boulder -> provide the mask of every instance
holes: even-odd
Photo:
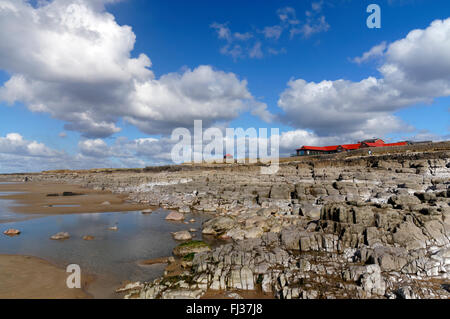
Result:
[[[380,265],[372,264],[370,265],[361,266],[359,265],[354,265],[350,266],[343,272],[342,276],[345,281],[353,281],[360,285],[367,295],[370,296],[373,294],[378,295],[384,295],[386,287],[386,284],[381,275],[381,270],[379,266]]]
[[[225,216],[220,216],[209,220],[203,223],[203,233],[206,234],[213,234],[213,235],[222,233],[227,231],[235,227],[236,222],[233,218]]]
[[[448,245],[449,243],[448,235],[449,235],[445,228],[445,225],[441,222],[437,220],[431,220],[424,223],[424,230],[425,228],[427,234],[432,238],[436,245],[441,246]]]
[[[165,219],[171,221],[181,221],[185,219],[184,214],[177,212],[170,212],[166,217]]]
[[[175,240],[178,240],[183,241],[192,239],[192,236],[189,231],[179,231],[177,232],[173,232],[172,235]]]
[[[184,206],[180,207],[178,211],[181,213],[190,213],[191,211],[190,207],[188,206]]]
[[[323,206],[319,206],[311,204],[302,204],[300,208],[300,215],[301,215],[313,220],[318,220],[320,217],[321,211],[321,207]]]
[[[281,231],[281,242],[283,246],[287,249],[292,250],[299,250],[300,248],[300,239],[301,235],[300,232],[296,229],[285,229]]]
[[[404,266],[408,263],[408,250],[403,247],[397,247],[379,246],[371,250],[365,251],[361,250],[361,255],[362,261],[371,264],[378,264],[382,271],[401,271]]]
[[[377,243],[381,241],[380,234],[377,228],[375,227],[367,227],[364,234],[365,236],[365,241],[367,245],[372,246],[376,243]]]
[[[267,217],[271,216],[272,214],[276,212],[276,208],[260,208],[256,213],[258,216]]]
[[[404,222],[398,226],[392,236],[394,242],[409,249],[414,249],[425,248],[427,239],[420,229],[412,222],[408,221],[409,222]]]
[[[416,299],[417,297],[410,286],[402,286],[395,292],[396,296],[400,299]]]
[[[411,195],[394,195],[389,198],[388,203],[392,205],[393,205],[394,208],[399,209],[407,209],[412,205],[420,204],[421,203],[420,199],[415,196]]]
[[[375,224],[375,217],[372,206],[364,206],[360,207],[354,207],[352,208],[353,214],[353,219],[355,224],[361,224],[365,226],[374,226]]]
[[[10,237],[19,235],[21,233],[20,230],[14,229],[9,229],[3,232],[3,233],[8,236],[10,236]]]
[[[251,228],[246,230],[245,233],[245,238],[260,238],[264,232],[262,228],[260,227],[253,227]]]
[[[285,184],[281,184],[277,185],[273,185],[270,191],[270,198],[273,199],[291,199],[291,193],[293,192],[293,188],[289,186],[291,185]]]
[[[366,270],[364,275],[360,279],[363,290],[370,295],[374,294],[381,296],[385,294],[386,284],[382,277],[380,266],[373,264],[365,266]]]
[[[50,237],[50,239],[55,240],[61,240],[68,239],[70,237],[69,233],[65,232],[60,232]]]
[[[225,237],[234,239],[235,240],[240,240],[244,239],[245,235],[246,235],[246,231],[240,228],[235,228],[231,229],[225,233]]]

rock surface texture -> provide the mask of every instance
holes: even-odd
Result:
[[[211,219],[203,223],[202,234],[226,240],[222,245],[183,256],[183,252],[177,251],[177,256],[183,260],[181,271],[175,276],[167,276],[137,286],[126,296],[130,298],[199,298],[209,290],[231,291],[242,290],[254,290],[280,298],[404,298],[449,298],[450,262],[450,143],[444,143],[438,148],[417,152],[410,150],[367,156],[358,155],[311,157],[281,163],[278,172],[272,175],[262,175],[258,165],[221,164],[172,166],[109,174],[100,172],[50,173],[34,176],[33,180],[45,180],[78,183],[88,187],[129,193],[130,199],[152,206],[158,206],[180,212],[199,211],[211,213]],[[182,219],[182,214],[177,212],[176,216]]]

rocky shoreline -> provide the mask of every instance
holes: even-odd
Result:
[[[273,175],[260,175],[259,165],[186,165],[125,171],[48,172],[31,176],[34,181],[47,181],[76,184],[95,189],[105,189],[128,194],[130,200],[151,206],[158,206],[184,213],[191,211],[210,212],[212,218],[203,224],[203,234],[226,240],[222,246],[198,249],[202,244],[192,244],[197,250],[185,249],[173,263],[179,263],[179,270],[151,282],[130,285],[127,298],[199,298],[212,290],[235,292],[237,298],[240,291],[257,290],[277,298],[295,299],[336,298],[450,298],[450,143],[446,142],[438,148],[416,152],[409,150],[386,154],[306,158],[281,163],[278,173]],[[20,179],[24,176],[7,177]]]

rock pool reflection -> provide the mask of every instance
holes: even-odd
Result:
[[[140,266],[137,262],[144,259],[148,259],[171,255],[173,249],[178,243],[171,237],[171,232],[193,228],[198,229],[195,239],[201,239],[201,223],[209,217],[203,214],[186,214],[186,220],[195,219],[194,223],[185,224],[181,222],[169,222],[164,219],[169,212],[163,209],[159,209],[150,214],[143,214],[139,212],[126,212],[56,215],[21,221],[10,222],[5,224],[0,224],[0,228],[2,232],[8,228],[15,228],[21,231],[21,235],[11,238],[1,234],[0,241],[0,254],[16,254],[36,256],[46,259],[64,268],[69,264],[78,264],[84,272],[95,275],[96,279],[88,289],[88,292],[99,298],[120,297],[113,292],[124,281],[150,280],[162,275],[165,265]],[[59,232],[66,232],[70,233],[70,238],[62,241],[53,241],[48,238]],[[0,216],[6,215],[11,216],[15,214],[7,210],[3,204]],[[81,238],[87,235],[94,236],[93,240],[86,241]],[[115,225],[119,228],[116,232],[107,228]]]

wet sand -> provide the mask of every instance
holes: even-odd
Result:
[[[95,190],[84,188],[78,185],[74,185],[51,183],[41,183],[27,182],[29,183],[7,184],[0,184],[0,192],[15,192],[7,195],[0,196],[0,199],[15,200],[19,205],[12,206],[10,209],[16,213],[29,214],[41,214],[45,215],[85,213],[138,211],[147,208],[147,206],[129,202],[126,202],[127,194],[116,194],[106,191]],[[72,196],[62,196],[64,192],[71,192],[80,195]],[[46,196],[49,194],[57,194],[60,196]],[[110,204],[102,204],[106,202]]]
[[[91,298],[91,296],[85,292],[85,289],[92,280],[92,276],[86,276],[82,275],[81,281],[82,285],[82,289],[71,289],[67,288],[66,283],[67,278],[70,274],[63,269],[59,268],[44,260],[36,257],[16,255],[0,255],[0,299],[70,299]]]

